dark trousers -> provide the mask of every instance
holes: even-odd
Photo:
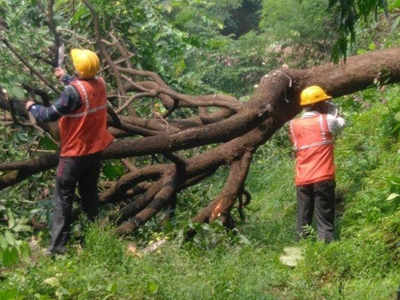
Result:
[[[311,225],[313,216],[314,214],[315,217],[318,234],[319,239],[329,242],[334,239],[335,202],[335,180],[327,180],[307,185],[297,186],[297,232],[301,238],[307,235],[304,227],[307,225]]]
[[[98,201],[97,182],[99,177],[101,166],[100,153],[95,154],[78,157],[60,157],[56,177],[56,188],[54,201],[51,228],[51,243],[49,249],[52,252],[61,252],[65,250],[65,246],[69,238],[70,229],[72,221],[72,209],[73,201],[76,197],[74,192],[77,186],[80,195],[82,208],[87,215],[89,220],[93,220],[98,214]]]

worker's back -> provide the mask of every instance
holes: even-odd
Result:
[[[315,113],[310,116],[305,116],[291,121],[290,126],[291,139],[296,152],[296,177],[295,181],[296,185],[304,185],[334,178],[335,171],[333,149],[333,139],[332,135],[329,131],[327,121],[327,115],[323,114]]]

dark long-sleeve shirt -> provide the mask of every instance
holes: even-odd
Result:
[[[62,81],[65,85],[65,87],[59,98],[49,107],[44,106],[39,104],[35,104],[30,107],[29,111],[37,121],[42,122],[49,122],[58,120],[62,116],[73,112],[77,109],[82,105],[82,101],[78,92],[73,86],[69,84],[72,80],[76,79],[73,76],[65,75],[62,79]]]

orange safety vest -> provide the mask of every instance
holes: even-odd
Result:
[[[334,179],[335,175],[333,137],[328,128],[327,118],[327,114],[318,114],[313,116],[296,119],[290,122],[290,130],[292,142],[296,153],[296,175],[295,182],[296,186],[309,184],[330,179]]]
[[[106,88],[104,80],[101,77],[89,80],[75,80],[70,83],[78,92],[82,101],[81,107],[72,113],[65,115],[60,118],[58,123],[60,131],[61,149],[60,157],[72,157],[88,155],[104,150],[113,140],[113,136],[107,131],[107,109]]]

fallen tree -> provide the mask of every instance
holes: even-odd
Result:
[[[162,154],[169,163],[155,163],[139,167],[130,161],[124,160],[127,172],[101,194],[101,203],[117,203],[122,201],[126,204],[119,212],[119,233],[133,232],[165,207],[175,205],[178,193],[212,175],[222,166],[229,166],[229,173],[224,186],[217,196],[194,217],[195,222],[211,222],[220,217],[225,225],[232,225],[231,209],[237,204],[240,209],[250,200],[250,193],[246,190],[245,182],[254,152],[271,138],[274,133],[302,110],[298,104],[299,93],[304,87],[316,84],[321,86],[330,94],[336,97],[362,90],[378,82],[391,83],[400,81],[400,48],[377,51],[347,58],[346,63],[335,64],[331,63],[303,70],[284,68],[273,71],[262,77],[249,102],[241,102],[233,96],[216,94],[195,96],[180,93],[172,88],[156,73],[135,69],[130,62],[132,55],[128,47],[111,32],[106,40],[100,36],[96,13],[87,2],[95,21],[97,46],[104,65],[103,70],[112,76],[116,87],[109,92],[109,129],[118,138],[102,154],[104,160],[130,158],[158,154]],[[34,157],[28,160],[0,164],[0,189],[12,186],[33,175],[56,167],[58,159],[57,152]],[[3,91],[0,95],[0,107],[10,113],[10,121],[28,126],[26,122],[27,116],[23,108],[25,99],[12,99]],[[164,113],[153,111],[145,118],[140,116],[130,103],[151,97],[166,109]],[[37,93],[44,101],[50,98],[44,90],[27,86],[31,93]],[[35,128],[54,133],[54,127],[38,123]],[[181,109],[192,109],[192,115],[187,118],[179,118]],[[17,56],[16,50],[2,37],[3,43]],[[27,60],[23,62],[28,67],[34,69]],[[187,154],[184,150],[190,150],[192,154]]]

